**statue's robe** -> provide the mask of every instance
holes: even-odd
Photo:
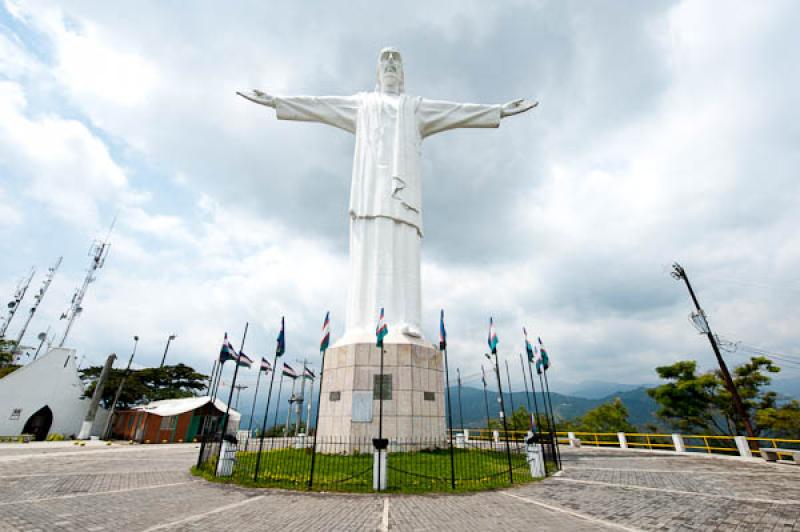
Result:
[[[501,105],[466,104],[373,92],[346,96],[304,96],[274,97],[278,119],[321,122],[356,134],[349,209],[350,217],[350,267],[346,323],[344,342],[374,341],[374,331],[379,309],[384,307],[390,333],[388,340],[403,341],[396,333],[421,338],[420,320],[421,310],[420,248],[423,231],[421,187],[421,142],[425,137],[453,128],[498,127],[501,119]]]

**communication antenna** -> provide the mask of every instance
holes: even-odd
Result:
[[[25,295],[31,281],[35,273],[35,269],[31,268],[30,274],[27,277],[20,280],[15,291],[13,298],[7,305],[9,311],[7,316],[4,320],[2,325],[0,325],[0,338],[4,338],[8,327]]]
[[[105,240],[101,241],[94,241],[89,251],[88,255],[92,257],[89,269],[81,287],[77,289],[72,298],[69,309],[61,315],[60,319],[67,319],[67,324],[63,335],[59,343],[58,347],[63,347],[66,340],[76,319],[83,311],[82,302],[90,284],[96,280],[96,272],[103,267],[110,248],[110,236],[116,221],[117,216],[115,215]]]
[[[21,342],[30,323],[51,283],[62,261],[63,257],[59,257],[53,266],[48,269],[48,273],[38,293],[34,297],[34,303],[30,310],[26,321],[18,334],[16,341],[16,345],[14,349],[17,356],[21,355]]]

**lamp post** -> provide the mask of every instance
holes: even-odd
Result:
[[[177,335],[175,334],[171,334],[168,338],[162,359],[161,361],[160,368],[163,368],[169,347],[172,340],[176,339]]]

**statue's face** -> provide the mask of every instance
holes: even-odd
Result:
[[[380,53],[378,68],[378,73],[379,85],[384,92],[401,92],[403,83],[403,70],[402,59],[398,50],[387,48]]]

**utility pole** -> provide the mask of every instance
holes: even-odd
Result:
[[[15,352],[18,357],[22,355],[21,346],[21,342],[30,323],[51,283],[56,272],[62,261],[63,257],[59,257],[54,265],[48,269],[48,273],[39,291],[34,297],[35,302],[29,311],[29,314],[23,326],[20,330],[16,339]]]
[[[238,411],[238,404],[240,396],[241,390],[246,389],[249,387],[246,385],[238,384],[233,387],[236,389],[237,393],[234,409]]]
[[[40,332],[37,336],[37,337],[40,341],[39,345],[34,355],[33,360],[36,360],[44,343],[47,339],[50,328],[49,325],[47,331],[43,332]]]
[[[115,394],[106,422],[104,429],[100,437],[104,439],[111,439],[112,419],[115,412],[115,408],[120,396],[127,378],[130,372],[131,365],[137,349],[139,338],[138,336],[134,336],[134,347],[125,371],[121,379]]]
[[[111,369],[116,358],[116,355],[112,353],[107,359],[96,384],[92,399],[77,439],[82,440],[89,439],[92,427],[104,388]]]
[[[165,361],[170,344],[172,340],[176,339],[177,335],[175,334],[171,334],[168,338],[164,352],[162,358],[161,363],[159,367],[162,368],[164,367]],[[238,401],[238,397],[237,400]]]
[[[721,353],[715,337],[708,323],[707,318],[699,303],[684,269],[677,262],[673,264],[672,277],[677,280],[683,280],[688,290],[697,312],[691,315],[693,322],[700,332],[706,335],[711,345],[720,368],[720,372],[727,389],[732,396],[734,409],[744,426],[748,436],[754,439],[755,435],[740,396]]]

